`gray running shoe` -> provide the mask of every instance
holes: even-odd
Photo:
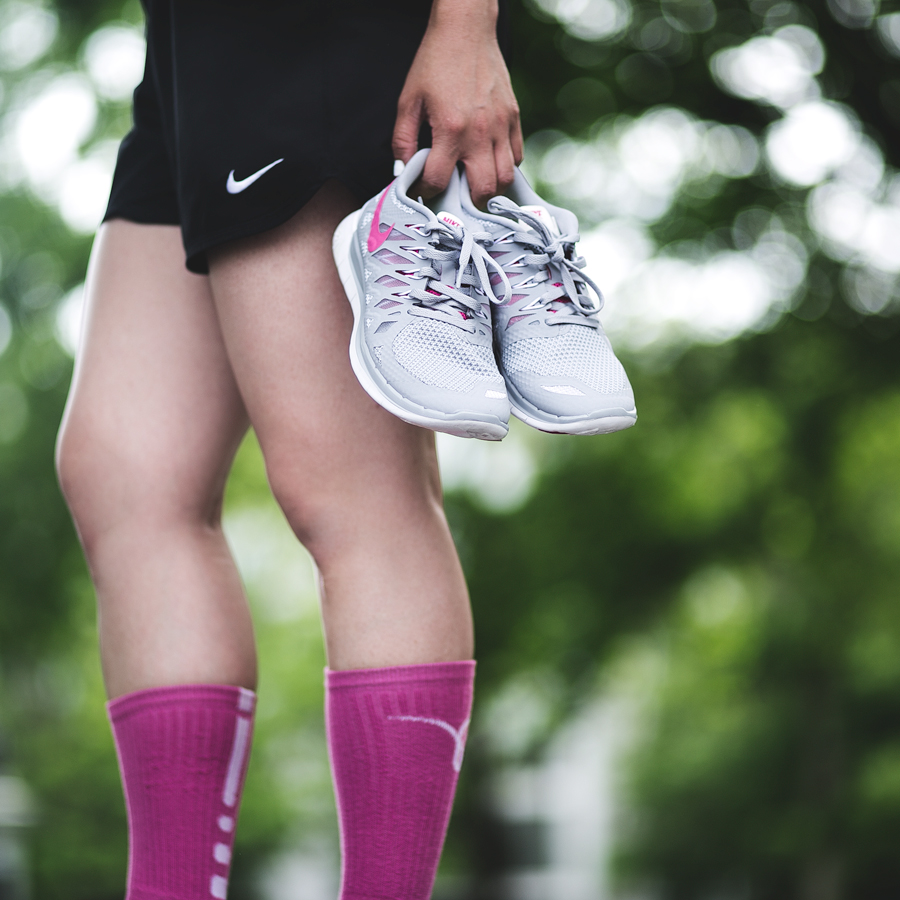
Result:
[[[510,298],[509,284],[501,268],[474,237],[488,240],[488,234],[475,235],[464,227],[458,207],[459,177],[455,170],[449,189],[436,206],[444,211],[436,214],[406,194],[422,172],[429,150],[418,151],[401,175],[384,191],[342,221],[334,233],[333,254],[355,318],[349,351],[352,367],[363,388],[378,404],[409,423],[463,437],[500,440],[507,434],[510,408],[504,381],[497,368],[492,346],[490,303]],[[502,297],[495,296],[495,284],[503,287]]]
[[[513,291],[508,302],[493,307],[494,336],[501,370],[508,388],[513,415],[535,428],[551,433],[596,434],[619,431],[636,423],[636,410],[631,384],[600,323],[599,314],[604,298],[594,281],[583,271],[584,259],[575,255],[574,246],[579,237],[577,217],[568,210],[547,204],[536,194],[518,169],[508,195],[490,199],[487,214],[474,207],[464,174],[460,181],[460,204],[466,226],[491,235],[485,244],[491,256],[502,266]]]

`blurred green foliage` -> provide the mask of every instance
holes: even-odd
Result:
[[[636,643],[659,662],[629,769],[629,797],[615,861],[620,883],[669,900],[732,896],[757,900],[879,900],[900,896],[900,492],[900,401],[895,304],[867,316],[846,299],[847,274],[857,262],[825,255],[804,214],[807,189],[784,183],[761,166],[749,178],[710,179],[707,190],[682,191],[648,229],[663,251],[711,236],[736,250],[735,219],[748,207],[777,214],[810,255],[809,274],[784,315],[764,330],[717,345],[676,344],[632,354],[628,361],[642,418],[635,430],[605,438],[524,437],[540,467],[534,490],[520,507],[497,513],[465,489],[448,495],[447,509],[469,579],[476,616],[481,706],[524,672],[549,701],[550,715],[522,754],[535,757],[554,728],[595,691],[606,666]],[[30,845],[35,898],[83,900],[121,897],[125,863],[124,811],[103,703],[90,584],[52,472],[53,438],[62,410],[71,363],[56,339],[58,302],[83,279],[90,238],[69,230],[52,205],[15,180],[0,184],[0,301],[12,325],[11,341],[0,359],[0,721],[9,745],[2,765],[29,783],[39,803]],[[527,134],[551,129],[585,141],[658,103],[678,107],[702,120],[742,126],[760,137],[780,113],[725,92],[709,73],[712,54],[795,22],[815,30],[825,49],[822,93],[851,107],[890,165],[900,165],[900,123],[895,100],[896,66],[870,19],[847,17],[867,3],[718,0],[645,0],[629,5],[630,24],[598,39],[560,23],[578,3],[510,3],[511,66]],[[321,647],[310,574],[301,558],[274,555],[246,566],[262,654],[259,726],[236,851],[234,898],[254,896],[254,874],[265,859],[313,833],[334,831],[321,720]],[[465,876],[462,891],[473,898],[491,898],[509,857],[502,829],[483,798],[496,761],[482,734],[494,724],[483,720],[472,741],[443,869]],[[82,47],[91,33],[108,21],[140,22],[138,4],[57,0],[58,36],[47,53],[22,70],[1,72],[0,133],[13,120],[16,98],[42,76],[82,68]],[[236,531],[285,541],[284,526],[269,496],[253,438],[242,447],[229,488],[227,514]],[[103,101],[86,148],[127,128],[127,103]],[[265,568],[301,572],[291,583],[267,585]],[[271,596],[282,591],[297,601],[291,609],[272,607]]]

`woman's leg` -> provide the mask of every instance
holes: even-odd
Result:
[[[235,824],[252,729],[256,664],[251,623],[240,581],[223,536],[220,521],[223,487],[234,453],[248,422],[229,367],[206,279],[186,272],[178,228],[113,221],[100,229],[89,269],[85,333],[59,443],[58,463],[61,482],[83,543],[98,596],[102,659],[129,817],[128,900],[156,900],[164,895],[192,900],[225,897]]]
[[[57,451],[60,480],[85,549],[97,593],[103,667],[110,698],[140,689],[188,683],[214,683],[255,688],[256,664],[251,623],[240,580],[222,534],[220,517],[223,489],[232,458],[248,423],[225,353],[206,277],[187,273],[177,227],[140,225],[119,220],[104,224],[98,234],[89,268],[85,330]]]
[[[332,260],[331,236],[340,219],[356,206],[346,190],[330,182],[287,225],[221,249],[211,260],[211,283],[233,369],[263,450],[272,487],[293,528],[315,558],[323,586],[322,606],[330,671],[326,675],[326,718],[341,830],[343,900],[371,900],[380,896],[426,900],[430,895],[449,816],[469,722],[474,671],[472,625],[466,588],[442,509],[433,434],[400,421],[375,404],[359,387],[348,361],[351,313]]]
[[[433,434],[402,422],[374,403],[356,382],[347,355],[353,316],[333,263],[330,238],[339,220],[357,206],[348,191],[336,182],[329,182],[294,218],[280,228],[221,248],[211,259],[211,283],[229,357],[265,457],[272,488],[294,530],[316,560],[323,586],[323,610],[329,665],[334,670],[465,660],[472,657],[472,624],[465,582],[443,513]]]

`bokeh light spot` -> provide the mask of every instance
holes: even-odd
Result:
[[[891,14],[880,16],[877,22],[877,32],[883,44],[888,51],[896,56],[900,56],[900,13],[891,13]]]
[[[110,25],[96,31],[86,40],[83,53],[86,67],[99,95],[107,99],[120,101],[128,98],[141,79],[144,67],[145,39],[136,29],[121,25]]]
[[[0,357],[5,352],[11,340],[12,334],[12,325],[10,317],[5,307],[0,303]]]
[[[23,68],[38,60],[48,51],[56,36],[58,28],[58,20],[55,14],[41,4],[30,2],[20,2],[14,0],[0,5],[0,70],[13,71]]]
[[[814,76],[821,71],[824,64],[824,49],[817,35],[809,28],[799,25],[789,25],[778,30],[771,36],[755,37],[742,45],[717,52],[710,61],[710,69],[717,81],[728,91],[737,96],[787,108],[800,102],[818,97],[819,91]]]
[[[74,357],[78,349],[82,332],[84,312],[84,284],[82,283],[69,291],[62,299],[57,307],[55,329],[57,341],[70,357]]]
[[[879,11],[880,5],[880,0],[828,0],[827,5],[830,12],[838,22],[848,28],[861,29],[870,27]]]
[[[93,129],[97,113],[96,99],[89,82],[82,76],[72,73],[55,77],[18,115],[14,127],[15,143],[21,165],[31,185],[39,190],[48,187],[76,157],[78,149]]]
[[[569,33],[584,40],[596,40],[613,38],[630,25],[632,15],[631,5],[625,0],[532,0],[538,7],[558,20]]]
[[[784,180],[799,186],[810,186],[818,183],[852,157],[860,142],[858,127],[844,107],[834,103],[815,101],[795,107],[782,119],[772,125],[767,135],[766,150],[773,171]]]

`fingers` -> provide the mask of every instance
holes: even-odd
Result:
[[[395,158],[408,162],[417,150],[419,129],[426,118],[432,130],[432,147],[420,179],[412,186],[413,194],[431,199],[446,189],[455,166],[459,161],[464,162],[473,202],[484,209],[488,200],[506,191],[514,181],[516,165],[522,161],[523,143],[518,107],[512,95],[468,109],[454,97],[450,103],[417,88],[413,79],[413,88],[405,89],[398,104],[398,113],[392,142]]]
[[[512,154],[516,167],[522,163],[524,156],[524,144],[520,117],[517,107],[510,126],[509,139]]]
[[[461,33],[451,28],[427,31],[409,73],[400,98],[393,138],[394,157],[407,163],[416,151],[420,126],[427,119],[432,131],[432,148],[419,181],[411,188],[420,196],[430,198],[444,191],[458,162],[464,162],[473,201],[483,208],[489,199],[507,190],[514,180],[516,165],[522,161],[523,145],[518,107],[504,62],[492,33],[486,41],[473,43],[468,37],[460,41]],[[449,80],[446,66],[448,40],[456,48],[450,57],[468,59],[470,64],[461,66]]]
[[[436,196],[445,190],[450,180],[454,168],[459,157],[459,153],[454,144],[445,139],[441,140],[435,135],[432,148],[419,181],[421,196],[427,199]]]
[[[509,141],[504,141],[494,146],[494,155],[496,168],[498,193],[504,193],[512,186],[514,179],[516,162],[512,145]]]
[[[514,146],[508,135],[502,135],[499,140],[487,144],[481,143],[476,155],[465,159],[466,172],[473,201],[478,208],[486,208],[487,201],[498,194],[504,194],[514,182],[516,163],[521,160],[521,151],[517,160]]]
[[[410,100],[403,93],[398,103],[398,112],[392,138],[393,157],[407,163],[418,149],[418,138],[423,112],[422,100]]]
[[[486,208],[487,201],[498,194],[498,174],[493,144],[489,144],[479,147],[476,154],[464,160],[466,169],[466,173],[473,204],[482,209]]]
[[[517,159],[514,146],[507,137],[495,143],[489,137],[479,136],[466,142],[472,150],[468,153],[460,145],[465,143],[450,129],[442,129],[434,133],[433,145],[415,191],[425,198],[431,198],[445,190],[457,161],[464,163],[473,202],[480,208],[485,208],[488,200],[506,191],[513,183],[517,161],[521,161],[521,148]]]
[[[423,197],[432,197],[445,190],[457,161],[462,161],[465,165],[473,201],[482,206],[492,197],[511,184],[513,176],[512,153],[506,141],[506,150],[501,152],[502,163],[499,167],[493,138],[486,122],[482,121],[467,122],[445,119],[432,123],[433,133],[433,145],[420,180],[419,186]]]

